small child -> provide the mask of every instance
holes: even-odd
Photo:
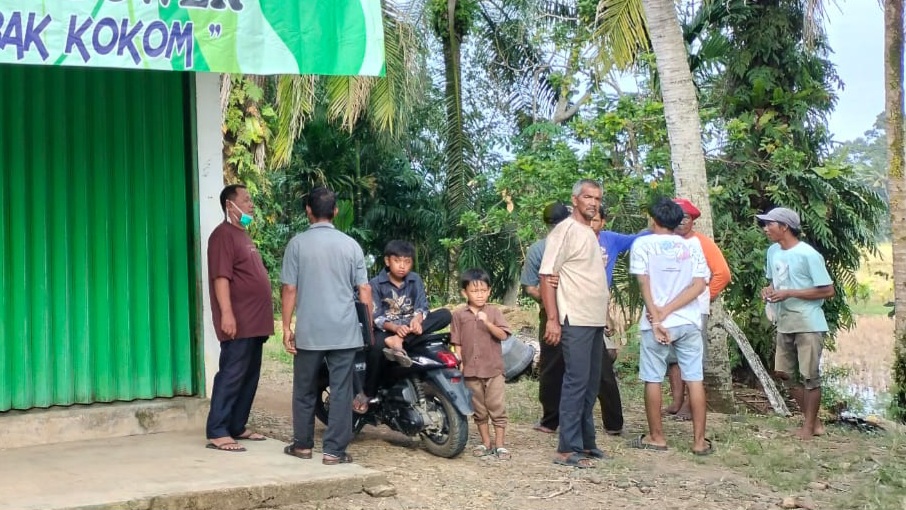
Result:
[[[473,455],[479,457],[493,455],[502,460],[510,460],[510,452],[504,447],[507,418],[504,401],[505,388],[504,365],[501,342],[510,335],[509,327],[502,314],[495,306],[486,304],[491,291],[489,274],[482,269],[470,269],[462,273],[461,280],[462,295],[467,299],[468,306],[453,313],[451,324],[451,343],[457,347],[457,356],[461,361],[466,386],[471,390],[475,422],[478,428],[482,444],[475,447]],[[493,449],[490,438],[489,420],[494,423],[495,441]]]

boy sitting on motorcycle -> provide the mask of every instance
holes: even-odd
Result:
[[[492,305],[486,304],[490,294],[490,277],[483,269],[469,269],[461,275],[462,294],[467,300],[467,306],[453,313],[451,325],[451,344],[457,347],[457,356],[461,361],[466,386],[471,390],[474,419],[482,441],[473,451],[473,455],[481,457],[494,454],[500,460],[510,460],[510,453],[505,447],[505,432],[507,417],[504,401],[505,385],[504,373],[505,369],[501,344],[510,334],[510,329],[500,310]],[[495,447],[491,447],[489,420],[493,423],[495,431]]]
[[[399,240],[393,240],[387,243],[384,252],[385,268],[370,281],[374,306],[374,344],[368,348],[365,384],[362,392],[355,397],[353,408],[359,414],[367,412],[369,402],[375,395],[383,366],[383,357],[407,367],[413,363],[406,353],[404,347],[406,343],[417,341],[419,337],[433,333],[450,325],[451,315],[449,310],[442,308],[432,311],[428,311],[428,302],[424,284],[420,276],[412,271],[415,249],[410,242]]]

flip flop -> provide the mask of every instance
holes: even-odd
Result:
[[[246,448],[242,446],[235,442],[228,442],[220,445],[216,445],[213,443],[207,443],[206,448],[220,451],[231,452],[245,452]]]
[[[593,448],[588,450],[583,451],[584,455],[589,458],[601,460],[608,458],[605,452],[597,448]]]
[[[388,360],[397,362],[397,363],[406,368],[411,367],[414,362],[408,356],[406,352],[401,350],[396,350],[389,348],[384,348],[383,352],[385,356]]]
[[[643,441],[646,435],[639,435],[639,436],[627,442],[627,446],[631,448],[647,450],[660,451],[668,451],[668,446],[650,444]]]
[[[703,450],[692,450],[692,453],[697,456],[706,456],[711,455],[714,451],[713,445],[711,439],[705,437],[705,441],[707,444],[707,448]]]
[[[289,444],[283,450],[285,454],[299,458],[299,459],[308,460],[312,458],[312,451],[309,449],[299,449],[295,448],[294,444]]]
[[[352,463],[353,459],[351,455],[345,453],[339,456],[324,453],[322,459],[322,464],[327,465],[335,465],[339,464]]]
[[[555,430],[544,426],[543,426],[540,422],[533,425],[533,430],[547,434],[551,434],[555,433]]]
[[[234,436],[233,439],[237,440],[260,441],[264,441],[268,439],[265,436],[259,433],[249,430],[245,430],[242,435],[238,436]]]
[[[503,447],[498,447],[493,450],[493,454],[500,460],[508,461],[511,460],[511,454],[509,450]]]
[[[585,469],[594,467],[593,461],[581,454],[574,452],[565,459],[559,456],[553,460],[554,464],[571,467],[582,469]]]
[[[362,393],[358,393],[355,397],[353,401],[353,411],[358,414],[364,414],[368,412],[369,406],[369,400],[367,396]]]

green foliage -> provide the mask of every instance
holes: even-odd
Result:
[[[819,38],[815,51],[804,50],[801,2],[783,0],[770,4],[749,4],[724,18],[713,18],[711,30],[726,34],[729,51],[719,58],[725,72],[711,76],[704,89],[709,92],[702,102],[720,113],[710,126],[717,142],[721,143],[719,156],[708,164],[715,239],[722,248],[733,272],[733,282],[724,295],[728,307],[763,359],[769,364],[773,350],[772,327],[764,317],[759,291],[766,283],[763,276],[764,252],[768,244],[753,218],[755,214],[779,205],[799,212],[804,228],[804,239],[824,255],[837,289],[837,296],[823,305],[832,331],[852,326],[853,318],[843,296],[856,285],[854,272],[860,265],[860,250],[875,251],[875,235],[886,212],[882,199],[855,176],[852,167],[839,158],[829,157],[830,139],[824,120],[836,101],[834,90],[839,81],[826,55],[827,50]]]
[[[251,78],[240,75],[229,76],[229,96],[224,118],[224,147],[223,151],[225,180],[229,183],[241,182],[246,185],[253,194],[267,191],[268,181],[265,171],[267,156],[266,142],[271,136],[270,122],[275,118],[275,110],[264,101],[264,90]]]

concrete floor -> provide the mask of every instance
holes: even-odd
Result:
[[[302,460],[283,454],[284,443],[272,439],[260,442],[242,441],[248,451],[239,453],[206,449],[203,430],[192,430],[42,445],[0,450],[0,510],[60,510],[65,509],[100,510],[191,509],[198,510],[235,510],[284,505],[356,493],[366,488],[387,484],[382,473],[355,465],[323,466],[317,450],[313,460]]]

